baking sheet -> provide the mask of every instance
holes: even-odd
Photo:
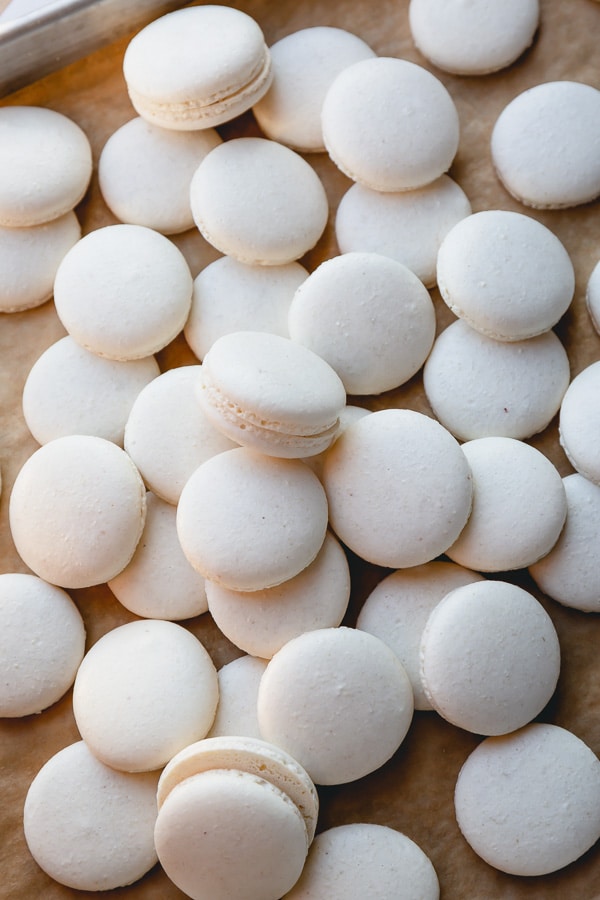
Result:
[[[594,332],[583,301],[588,276],[600,256],[600,202],[565,211],[532,211],[515,202],[496,180],[490,160],[489,139],[493,123],[506,104],[521,91],[543,81],[568,79],[600,86],[600,4],[592,0],[541,0],[541,26],[533,45],[516,64],[499,73],[477,78],[451,77],[427,63],[411,43],[405,0],[304,0],[296,3],[249,0],[233,4],[258,20],[269,44],[293,31],[316,24],[346,28],[366,40],[378,54],[402,57],[427,67],[442,80],[456,101],[461,123],[461,145],[450,173],[467,193],[474,211],[495,208],[510,209],[532,215],[555,232],[570,253],[577,274],[574,304],[555,329],[568,350],[573,376],[600,357],[600,337]],[[344,823],[363,821],[389,825],[409,835],[429,855],[437,871],[444,900],[500,898],[542,900],[551,897],[587,900],[600,897],[600,846],[596,846],[575,863],[553,875],[524,879],[497,872],[477,857],[460,835],[454,817],[452,798],[457,772],[480,738],[449,725],[433,712],[416,713],[406,740],[389,764],[354,784],[319,789],[321,804],[319,830]],[[81,895],[50,880],[29,856],[22,833],[22,808],[28,786],[45,760],[78,737],[69,694],[41,715],[0,722],[0,898],[57,900]],[[21,413],[21,392],[30,367],[44,349],[65,334],[51,302],[33,311],[0,316],[0,466],[4,485],[0,499],[0,571],[28,572],[12,544],[8,524],[8,497],[18,469],[38,445],[29,434]],[[127,97],[121,65],[130,34],[4,99],[0,103],[49,106],[73,118],[89,134],[95,162],[109,134],[135,114]],[[532,591],[552,616],[561,642],[563,662],[557,693],[538,719],[571,729],[600,755],[600,617],[567,609],[540,594],[525,572],[505,576]],[[136,618],[118,604],[106,586],[70,591],[86,623],[88,647],[109,629]],[[323,154],[308,157],[324,182],[331,206],[330,223],[318,245],[302,261],[310,271],[337,252],[332,221],[338,201],[351,184]],[[132,900],[170,900],[184,896],[157,867],[137,884],[104,895]],[[406,406],[430,414],[419,374],[406,385],[379,398],[349,398],[372,409]],[[204,642],[218,667],[241,653],[221,636],[207,614],[185,624]],[[353,625],[362,601],[387,571],[352,559],[353,591],[346,624]],[[77,209],[84,233],[116,221],[102,202],[95,173],[88,194]],[[174,239],[187,256],[194,274],[219,255],[194,230]],[[557,441],[556,420],[530,443],[544,451],[564,476],[572,471]],[[197,362],[181,336],[157,355],[162,369]],[[224,138],[261,134],[251,112],[218,129]],[[433,290],[439,331],[454,319]],[[600,554],[600,537],[590,552]]]

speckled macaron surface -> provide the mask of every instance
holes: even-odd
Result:
[[[328,202],[324,187],[317,173],[300,154],[278,142],[259,137],[243,137],[227,141],[209,153],[198,167],[191,183],[190,195],[193,219],[204,238],[221,252],[246,263],[265,265],[285,264],[298,259],[314,247],[324,231],[328,217]]]
[[[154,773],[131,774],[117,771],[102,763],[93,755],[84,741],[78,741],[61,749],[44,764],[31,783],[24,803],[24,832],[29,850],[40,867],[57,882],[78,891],[102,891],[126,886],[138,880],[156,864],[157,858],[153,837],[156,814],[156,791],[158,776]]]
[[[74,209],[86,192],[92,173],[92,154],[89,139],[76,122],[61,113],[45,107],[31,106],[5,106],[0,111],[0,225],[7,227],[29,227],[48,222]]]
[[[511,100],[497,118],[491,134],[491,155],[498,177],[510,194],[527,206],[542,209],[557,209],[573,207],[594,200],[600,193],[600,162],[595,149],[600,139],[600,90],[589,84],[564,80],[544,82],[531,87]]]
[[[350,425],[327,453],[324,465],[323,480],[329,504],[331,526],[339,538],[361,558],[379,565],[395,568],[407,567],[431,561],[445,551],[457,538],[467,521],[472,504],[472,480],[467,460],[457,441],[443,425],[426,415],[407,409],[388,409],[371,413]]]
[[[538,0],[505,0],[500,4],[490,0],[479,0],[466,4],[460,0],[411,0],[409,7],[409,23],[413,41],[422,54],[439,68],[450,73],[474,76],[498,71],[510,65],[532,44],[539,23],[540,13]]]
[[[138,225],[118,224],[99,228],[84,236],[64,257],[57,271],[54,287],[54,298],[57,313],[66,330],[81,346],[99,355],[118,360],[138,359],[153,354],[173,340],[183,328],[190,310],[193,280],[186,259],[174,243],[153,229]]]
[[[600,762],[591,748],[572,732],[553,724],[540,723],[529,725],[510,735],[485,739],[468,757],[459,774],[455,791],[455,809],[459,827],[474,851],[488,863],[501,871],[520,876],[535,876],[557,871],[577,859],[600,838]]]
[[[54,584],[67,588],[87,587],[107,581],[121,571],[132,557],[142,532],[146,513],[146,492],[138,471],[127,454],[113,442],[95,436],[67,435],[48,442],[33,453],[19,471],[10,497],[9,514],[11,533],[20,556],[36,575]]]
[[[378,57],[357,62],[342,71],[333,82],[326,94],[321,113],[324,142],[330,157],[349,178],[374,190],[385,191],[399,191],[419,188],[433,181],[448,170],[458,149],[459,133],[458,113],[451,96],[438,78],[424,68],[406,60],[389,57]]]

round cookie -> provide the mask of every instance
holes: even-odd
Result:
[[[260,733],[257,714],[257,699],[260,680],[267,664],[267,660],[257,658],[250,655],[243,655],[222,666],[217,672],[219,689],[219,700],[214,722],[206,738],[226,736],[239,736],[260,739]]]
[[[328,511],[325,493],[317,476],[300,460],[277,459],[240,447],[216,455],[199,466],[183,488],[177,510],[177,529],[182,548],[191,565],[207,579],[234,590],[253,591],[274,586],[294,577],[315,559],[325,540]]]
[[[87,652],[78,670],[73,691],[73,713],[81,735],[96,757],[113,768],[128,772],[151,771],[162,767],[181,749],[205,736],[212,725],[218,701],[218,682],[215,666],[203,645],[189,630],[173,622],[147,619],[135,621],[119,626],[104,634]]]
[[[60,217],[74,208],[86,194],[92,172],[92,154],[89,141],[83,130],[71,119],[59,112],[41,106],[4,106],[0,111],[0,227],[27,227],[39,225]]]
[[[69,334],[48,347],[34,363],[25,381],[22,400],[23,412],[27,426],[35,439],[42,444],[59,437],[76,434],[95,435],[122,446],[126,423],[132,407],[140,391],[161,373],[154,355],[131,361],[118,361],[98,356],[80,346]]]
[[[196,386],[201,370],[200,366],[191,365],[168,369],[142,389],[133,403],[125,426],[124,447],[138,468],[148,488],[166,502],[177,505],[184,484],[199,465],[214,455],[238,446],[213,427],[199,407],[196,396]]]
[[[589,277],[586,290],[586,306],[594,328],[600,335],[600,260],[594,267]]]
[[[208,582],[206,588],[208,607],[212,617],[222,633],[239,648],[254,656],[269,659],[289,640],[307,631],[341,625],[350,597],[350,571],[344,550],[332,534],[328,533],[315,560],[297,575],[277,586],[254,592],[233,591],[215,583]]]
[[[503,581],[484,580],[456,588],[446,595],[430,614],[421,638],[421,679],[430,704],[441,716],[455,726],[478,734],[491,735],[507,734],[529,723],[541,712],[554,693],[560,672],[560,645],[551,618],[534,596],[516,585]]]
[[[376,191],[357,183],[353,184],[340,199],[335,216],[335,230],[338,246],[342,253],[357,251],[379,253],[390,257],[404,264],[429,288],[435,286],[437,254],[442,240],[450,229],[463,218],[471,214],[471,204],[461,187],[445,173],[429,184],[412,190],[396,192]]]
[[[376,637],[353,628],[339,627],[306,632],[285,644],[270,660],[260,682],[257,705],[260,731],[264,739],[281,747],[296,759],[316,784],[327,785],[347,783],[363,777],[381,767],[397,751],[408,731],[413,716],[413,698],[411,685],[403,666],[390,648]]]
[[[409,567],[431,561],[452,545],[465,525],[470,513],[472,497],[472,482],[467,460],[455,438],[433,418],[409,409],[385,409],[364,416],[347,428],[327,453],[323,471],[323,481],[329,505],[330,524],[340,540],[362,559],[378,565],[394,568]]]
[[[319,799],[316,789],[306,770],[283,749],[264,740],[245,736],[234,735],[203,739],[184,748],[169,761],[160,776],[157,791],[157,801],[159,810],[173,789],[195,775],[216,770],[230,770],[259,776],[274,787],[284,792],[301,813],[304,825],[306,847],[310,846],[315,834],[318,819]]]
[[[390,57],[378,57],[357,62],[343,70],[334,80],[326,94],[322,109],[322,123],[324,143],[330,156],[339,169],[351,179],[374,190],[394,192],[419,188],[434,181],[448,170],[457,152],[459,139],[459,118],[454,102],[443,84],[429,71],[407,60]],[[435,140],[430,139],[435,131]]]
[[[2,661],[2,680],[0,684],[0,717],[20,717],[38,713],[60,699],[72,685],[85,651],[85,627],[79,610],[66,592],[34,575],[14,573],[0,574],[0,657]]]
[[[463,320],[459,319],[448,326],[438,335],[423,369],[423,380],[426,396],[437,419],[461,441],[490,436],[509,437],[522,440],[542,431],[558,412],[570,378],[569,360],[565,348],[555,333],[550,331],[526,340],[509,342],[495,340],[474,330]]]
[[[112,134],[102,148],[98,163],[98,175],[100,191],[106,204],[117,219],[124,223],[146,226],[167,235],[180,233],[194,227],[189,198],[190,183],[197,167],[208,152],[222,142],[216,130],[209,128],[191,132],[181,132],[155,125],[138,116],[123,125]]]
[[[290,889],[300,876],[307,855],[306,836],[302,815],[287,794],[260,776],[241,771],[222,769],[201,772],[174,787],[162,803],[157,817],[154,840],[159,860],[169,879],[187,895],[195,900],[226,900],[242,896],[248,900],[278,900]]]
[[[589,549],[595,547],[600,526],[600,487],[578,473],[565,476],[563,482],[567,500],[567,514],[564,527],[558,540],[552,549],[545,557],[529,567],[529,572],[539,588],[548,596],[567,607],[587,612],[600,612],[600,573],[595,553]]]
[[[589,849],[600,837],[600,762],[592,749],[573,733],[556,725],[540,723],[529,725],[510,735],[487,738],[469,755],[459,774],[455,791],[455,808],[458,825],[473,850],[490,865],[504,872],[520,876],[537,876],[554,872],[573,862]]]
[[[562,400],[559,416],[559,437],[560,443],[573,468],[582,475],[600,486],[600,443],[597,438],[600,431],[600,362],[590,364],[572,380]]]
[[[154,773],[131,774],[116,771],[97,760],[82,740],[63,748],[51,757],[37,773],[28,790],[24,807],[24,833],[28,848],[38,865],[54,880],[75,890],[88,891],[110,890],[131,884],[139,879],[155,865],[157,860],[153,837],[156,814],[156,791],[158,776]]]
[[[464,218],[447,233],[439,249],[437,260],[437,281],[443,300],[455,315],[463,319],[474,329],[496,340],[513,341],[526,339],[547,331],[556,324],[569,307],[575,291],[575,276],[572,262],[564,246],[552,231],[532,217],[505,210],[484,210]]]
[[[231,440],[274,457],[297,458],[313,456],[328,448],[337,433],[340,413],[347,403],[343,382],[333,368],[318,353],[292,340],[267,332],[245,331],[227,334],[218,339],[205,355],[198,383],[197,398],[201,409],[213,425]]]
[[[470,467],[473,480],[473,504],[470,517],[458,539],[445,553],[449,558],[460,565],[482,572],[499,572],[525,568],[545,556],[556,543],[563,527],[567,511],[567,503],[562,478],[552,462],[540,451],[522,441],[503,437],[485,437],[461,444]]]
[[[296,152],[275,141],[256,137],[241,137],[226,141],[208,154],[200,164],[191,182],[190,199],[194,220],[203,237],[221,252],[248,264],[281,265],[297,260],[315,246],[323,233],[328,219],[328,199],[323,185],[315,170]]]
[[[326,897],[330,900],[346,900],[350,897],[367,897],[372,900],[438,900],[440,893],[439,881],[431,861],[418,845],[406,835],[390,827],[369,823],[352,823],[329,828],[319,833],[311,846],[301,877],[289,893],[285,895],[285,900],[315,900]]]
[[[327,362],[338,374],[347,393],[355,395],[379,394],[404,384],[421,368],[431,348],[435,336],[436,322],[434,306],[427,289],[411,270],[398,261],[377,253],[352,252],[336,256],[320,264],[296,290],[287,315],[290,338],[307,347]]]
[[[74,211],[70,211],[47,223],[26,227],[0,227],[0,267],[2,278],[0,284],[0,313],[11,313],[30,309],[41,305],[51,298],[57,269],[64,256],[81,237],[81,227]]]
[[[454,74],[476,76],[498,71],[515,62],[533,42],[538,27],[540,14],[538,0],[505,0],[500,5],[492,0],[476,0],[467,5],[458,0],[410,0],[408,12],[411,35],[416,46],[425,57],[440,69]]]
[[[57,314],[68,333],[83,347],[99,355],[118,360],[131,360],[151,355],[164,347],[181,332],[190,311],[193,281],[189,267],[181,251],[166,237],[152,229],[137,225],[119,224],[102,227],[86,234],[64,257],[57,271],[54,287],[54,297]]]
[[[209,5],[176,10],[156,19],[140,30],[127,45],[123,60],[123,72],[131,103],[140,116],[159,126],[176,130],[191,130],[211,128],[235,118],[253,106],[268,89],[272,78],[270,56],[261,28],[255,20],[240,10],[220,5]]]
[[[483,576],[451,562],[435,560],[409,569],[396,570],[382,579],[367,596],[359,612],[356,623],[358,629],[371,633],[385,642],[395,652],[405,669],[412,685],[415,709],[429,711],[432,707],[423,688],[420,672],[420,649],[421,637],[431,611],[452,589],[483,580]]]
[[[252,330],[269,332],[289,338],[288,311],[295,291],[308,276],[307,270],[296,261],[280,266],[259,266],[242,263],[229,256],[223,256],[201,270],[194,281],[191,310],[184,328],[184,335],[188,344],[198,359],[202,360],[214,342],[220,337],[231,332]]]
[[[370,413],[368,408],[361,407],[348,404],[344,408],[340,413],[338,430],[331,447],[347,427],[360,418]],[[321,481],[325,460],[330,448],[328,448],[315,456],[303,458],[303,461],[315,472]]]
[[[141,617],[174,621],[197,617],[208,610],[204,578],[193,569],[183,554],[176,530],[176,508],[149,492],[146,496],[146,518],[143,532],[132,559],[122,572],[108,582],[108,586],[120,603],[136,615]]]
[[[600,140],[600,90],[586,83],[563,80],[545,82],[529,88],[510,101],[497,118],[491,134],[491,156],[497,175],[508,192],[525,205],[540,209],[560,209],[576,206],[594,200],[600,193],[600,158],[594,149]]]
[[[143,530],[146,511],[145,489],[138,471],[127,454],[112,442],[93,436],[72,435],[52,440],[35,451],[26,461],[16,476],[9,502],[9,520],[12,537],[18,553],[33,572],[51,583],[67,588],[87,587],[108,581],[123,570],[132,557]]]
[[[321,125],[321,109],[327,90],[334,79],[343,69],[357,61],[375,56],[374,51],[359,37],[343,29],[326,26],[315,26],[296,31],[285,36],[270,46],[273,79],[269,90],[253,107],[254,116],[265,135],[300,152],[320,152],[325,150]]]

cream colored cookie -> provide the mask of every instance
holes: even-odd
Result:
[[[327,527],[327,502],[324,490],[316,475],[300,460],[277,459],[241,447],[216,455],[199,466],[183,487],[177,510],[177,530],[184,553],[192,566],[206,578],[233,590],[254,591],[272,587],[296,576],[314,560],[323,544]]]
[[[92,175],[92,152],[88,137],[76,122],[58,111],[40,106],[14,105],[0,108],[0,225],[4,227],[32,227],[59,218],[75,208],[85,195]]]
[[[245,654],[222,666],[217,672],[219,688],[219,700],[214,722],[206,738],[225,736],[239,736],[260,739],[260,732],[257,715],[257,698],[260,681],[268,661]]]
[[[270,660],[260,682],[257,705],[259,726],[264,739],[281,747],[302,765],[316,784],[327,785],[347,783],[363,777],[386,763],[400,746],[409,728],[413,713],[413,694],[408,676],[394,652],[380,639],[354,628],[340,627],[306,632],[285,644]]]
[[[53,584],[68,588],[89,587],[109,580],[123,570],[132,557],[142,533],[146,512],[145,488],[138,471],[128,455],[111,441],[93,436],[69,435],[48,442],[30,456],[17,474],[10,497],[9,518],[12,537],[19,555],[34,573]]]
[[[0,227],[0,313],[10,313],[30,309],[41,305],[51,298],[57,269],[64,256],[81,237],[81,227],[74,211],[69,211],[45,224],[19,227]]]
[[[194,226],[189,197],[190,184],[195,171],[206,154],[221,142],[220,135],[212,128],[182,132],[152,124],[139,116],[122,125],[112,134],[102,148],[98,163],[99,185],[103,199],[116,218],[125,223],[150,227],[166,235],[180,233]]]
[[[269,659],[289,640],[307,631],[341,625],[350,597],[350,571],[344,550],[332,534],[328,533],[315,560],[294,577],[277,586],[258,591],[233,591],[215,583],[207,582],[206,589],[209,612],[222,633],[237,646],[256,657]]]
[[[471,510],[472,484],[469,466],[459,444],[446,428],[429,416],[407,409],[384,409],[360,418],[346,429],[326,455],[322,476],[329,506],[330,525],[339,539],[363,560],[391,568],[409,567],[431,561],[454,543],[466,523]]]
[[[135,400],[144,387],[161,374],[158,363],[153,355],[136,360],[120,361],[101,357],[81,347],[69,334],[48,347],[35,362],[30,370],[24,385],[22,403],[25,420],[34,438],[41,444],[69,434],[87,434],[110,440],[119,445],[123,445],[125,426]]]
[[[338,374],[347,393],[353,395],[379,394],[404,384],[422,367],[433,343],[436,325],[435,310],[430,296],[424,285],[410,269],[396,260],[378,253],[352,252],[336,256],[320,264],[296,290],[288,312],[289,333],[292,340],[307,347],[327,362]]]
[[[206,240],[221,252],[247,264],[282,265],[299,259],[317,244],[326,226],[329,212],[327,195],[318,174],[302,156],[280,143],[257,137],[239,137],[225,142],[206,156],[197,169],[190,187],[191,208],[195,223]]]
[[[122,572],[108,582],[108,586],[122,605],[140,617],[176,621],[196,617],[206,612],[208,608],[204,579],[191,566],[183,554],[176,530],[176,510],[174,506],[162,500],[151,492],[146,495],[146,518],[143,532],[132,559]]]
[[[126,886],[138,880],[156,864],[157,858],[153,837],[156,814],[156,791],[158,776],[154,773],[131,774],[116,771],[98,760],[82,740],[62,748],[41,767],[29,787],[24,804],[24,833],[28,848],[38,865],[54,880],[77,891],[104,891]]]
[[[108,631],[87,652],[78,670],[73,691],[73,711],[80,733],[96,757],[113,768],[127,772],[142,772],[160,769],[180,750],[205,736],[212,725],[218,701],[218,681],[215,667],[204,645],[189,630],[173,622],[148,619],[134,621]]]
[[[460,130],[457,109],[451,96],[440,80],[424,68],[406,60],[393,57],[378,57],[357,62],[343,70],[334,80],[326,94],[321,113],[324,143],[332,160],[349,178],[373,190],[394,192],[420,188],[436,180],[450,168],[458,148]]]
[[[60,699],[72,685],[84,654],[86,634],[83,620],[77,606],[65,591],[31,574],[3,573],[0,577],[0,656],[2,662],[2,679],[0,683],[0,717],[20,717],[38,713]]]
[[[54,287],[54,297],[57,314],[68,333],[83,347],[99,355],[118,360],[138,359],[153,354],[164,347],[182,331],[191,306],[193,280],[186,259],[174,243],[155,230],[139,225],[119,224],[102,227],[88,233],[65,255],[57,271]]]
[[[600,838],[600,762],[592,749],[575,734],[554,724],[535,723],[503,737],[492,737],[485,740],[469,755],[459,774],[455,791],[455,807],[458,824],[465,838],[475,852],[490,865],[509,874],[521,876],[539,876],[560,870],[582,856]]]

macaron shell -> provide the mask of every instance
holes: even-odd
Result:
[[[88,137],[76,122],[61,113],[45,107],[33,106],[5,106],[0,111],[0,227],[29,227],[49,222],[74,209],[86,193],[92,173],[92,152]]]
[[[496,120],[491,135],[491,156],[498,177],[510,194],[525,205],[538,209],[564,209],[593,201],[600,193],[600,162],[594,148],[600,139],[600,90],[589,84],[564,80],[545,82],[529,88],[510,101]]]
[[[298,881],[307,853],[304,823],[298,809],[285,793],[258,776],[241,771],[222,769],[199,773],[173,788],[160,808],[155,826],[155,844],[160,863],[171,881],[193,900],[229,900],[233,897],[243,897],[247,900],[277,900]]]
[[[371,413],[355,422],[346,429],[327,453],[323,471],[323,482],[328,500],[330,525],[340,540],[364,560],[391,568],[409,567],[430,561],[444,552],[458,538],[470,514],[472,498],[472,480],[467,460],[458,443],[446,428],[431,417],[408,409],[387,409]]]
[[[597,439],[600,427],[600,363],[593,363],[576,375],[567,389],[562,400],[559,417],[559,441],[573,468],[582,475],[600,486],[600,445]]]
[[[506,736],[487,738],[468,757],[459,774],[455,791],[455,807],[458,824],[464,836],[475,852],[490,865],[510,874],[522,876],[538,876],[557,871],[582,856],[600,838],[600,762],[594,752],[578,736],[554,724],[535,723]]]
[[[218,684],[215,666],[205,647],[190,631],[173,622],[147,619],[133,621],[110,630],[89,649],[78,670],[73,691],[73,711],[80,733],[97,758],[116,769],[127,772],[153,771],[160,768],[182,748],[206,735],[213,722],[218,700]]]
[[[12,313],[30,309],[40,306],[51,298],[57,269],[65,255],[81,237],[81,227],[75,213],[70,211],[44,224],[19,227],[0,227],[0,268],[2,272],[2,280],[0,284],[0,313]]]
[[[54,286],[54,296],[56,311],[67,332],[83,347],[99,355],[118,360],[138,359],[153,354],[164,347],[181,332],[190,311],[193,281],[187,261],[175,244],[162,234],[144,226],[125,224],[105,226],[88,233],[75,244],[63,259],[57,271]]]
[[[556,543],[563,528],[567,512],[567,501],[561,476],[551,461],[537,449],[521,441],[500,437],[487,437],[461,444],[473,476],[473,505],[469,519],[458,539],[446,552],[447,556],[456,563],[481,572],[499,572],[525,568],[545,556]]]
[[[0,688],[0,717],[20,717],[38,713],[60,699],[72,685],[85,651],[86,632],[81,614],[70,596],[63,590],[31,574],[5,573],[0,576],[0,657],[3,662],[3,676]]]
[[[177,508],[177,529],[183,552],[193,567],[206,578],[235,590],[250,591],[272,587],[298,574],[315,559],[324,541],[327,528],[328,510],[325,492],[316,475],[300,460],[275,459],[241,447],[214,456],[199,467],[185,484]]]
[[[258,697],[258,721],[263,738],[281,747],[296,758],[317,785],[340,784],[356,780],[376,770],[391,758],[406,736],[413,716],[413,694],[407,674],[393,651],[376,637],[349,627],[338,627],[307,632],[289,641],[270,660],[261,680]]]
[[[285,895],[285,900],[315,900],[326,897],[330,900],[346,900],[350,897],[367,897],[372,900],[439,900],[440,888],[436,872],[430,860],[420,847],[406,835],[393,828],[377,824],[356,822],[329,828],[320,832],[311,846],[301,877],[291,891]]]
[[[527,724],[540,714],[553,695],[560,672],[560,645],[552,620],[541,604],[532,594],[509,582],[485,580],[454,589],[430,612],[421,640],[421,677],[425,691],[432,706],[446,720],[459,727],[478,734],[493,735],[506,734]]]
[[[89,587],[109,580],[123,570],[132,557],[142,532],[146,513],[145,489],[138,471],[126,453],[110,441],[92,436],[71,435],[52,440],[35,451],[26,461],[17,475],[10,498],[9,517],[11,533],[20,556],[33,572],[53,584],[66,588]]]
[[[157,863],[153,837],[156,814],[155,798],[157,775],[153,773],[131,774],[116,771],[97,760],[82,740],[61,749],[46,762],[31,783],[24,803],[24,834],[29,850],[40,867],[54,880],[78,891],[98,891],[115,889],[136,882]]]
[[[342,71],[335,79],[326,94],[321,113],[324,142],[331,159],[349,178],[374,190],[393,192],[419,188],[435,180],[449,169],[457,151],[460,132],[458,114],[451,96],[442,83],[432,73],[414,63],[398,58],[381,56],[355,63]]]
[[[329,212],[327,195],[318,174],[299,154],[279,143],[262,138],[245,137],[228,140],[209,153],[199,166],[192,180],[190,191],[192,213],[197,226],[204,238],[221,252],[245,263],[264,265],[282,265],[299,259],[315,246],[324,232]]]
[[[403,263],[429,288],[436,285],[436,263],[440,244],[449,230],[472,211],[469,199],[458,183],[445,174],[429,184],[417,189],[394,192],[376,191],[357,183],[353,184],[340,199],[335,216],[335,230],[338,246],[342,253],[357,251],[380,253]]]
[[[342,546],[329,531],[315,560],[295,577],[275,587],[256,592],[235,592],[212,582],[206,584],[209,611],[222,633],[237,646],[254,656],[269,659],[289,640],[306,631],[340,625],[348,607],[351,586],[348,562]]]
[[[463,75],[483,75],[503,69],[518,59],[533,42],[539,21],[540,13],[538,0],[505,0],[501,5],[489,0],[482,0],[466,5],[458,0],[411,0],[408,11],[411,34],[416,46],[427,59],[446,72]]]
[[[526,339],[547,331],[555,325],[568,309],[574,296],[575,280],[573,265],[565,247],[552,231],[532,217],[505,210],[485,210],[465,217],[447,233],[439,248],[437,259],[437,280],[442,298],[455,315],[463,319],[476,330],[497,340],[513,341]]]

